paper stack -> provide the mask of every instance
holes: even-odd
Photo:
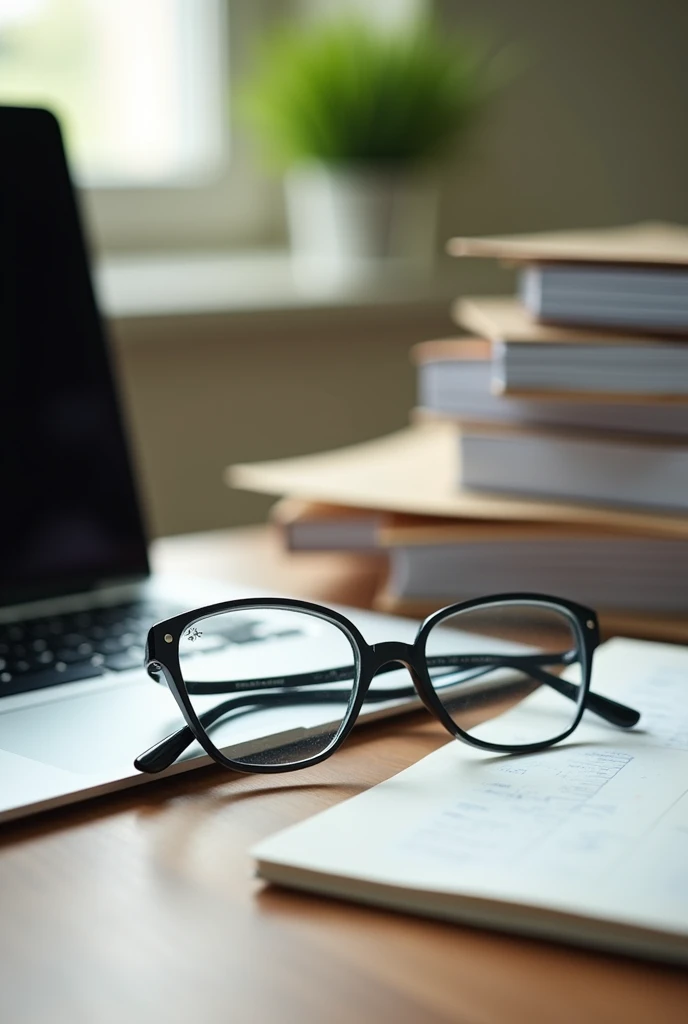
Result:
[[[378,606],[417,615],[446,603],[492,592],[524,589],[556,594],[591,604],[601,612],[608,631],[688,640],[688,342],[681,333],[688,335],[688,229],[653,225],[608,231],[495,239],[453,239],[449,247],[455,255],[497,257],[518,265],[521,297],[460,299],[453,308],[454,317],[472,335],[422,343],[412,353],[418,368],[418,404],[413,427],[387,438],[331,453],[236,468],[230,476],[234,485],[288,496],[274,511],[291,549],[388,550],[390,573],[378,597]]]

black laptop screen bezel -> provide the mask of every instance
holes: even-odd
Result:
[[[133,462],[118,398],[112,357],[92,284],[86,241],[57,118],[45,109],[0,106],[0,140],[3,166],[0,170],[0,281],[0,330],[6,392],[2,445],[5,456],[4,516],[0,509],[0,526],[7,534],[0,542],[0,603],[4,605],[82,591],[107,583],[126,583],[149,575],[146,532],[134,476]],[[59,479],[50,460],[50,452],[63,452],[51,436],[49,416],[53,407],[67,410],[72,422],[62,432],[75,438],[77,447],[90,445],[84,484],[67,458],[71,484],[61,497]],[[35,531],[42,541],[37,545],[24,521],[58,506],[60,500],[76,511],[66,532],[55,531],[55,537],[69,536],[70,543],[50,545],[50,527]],[[57,366],[53,344],[66,365],[78,363],[76,402],[66,396],[62,371],[56,373],[55,393],[51,393],[50,366]],[[49,399],[36,405],[34,420],[42,416],[40,430],[31,426],[32,376],[35,392]],[[47,340],[32,327],[49,324],[51,348],[47,349]],[[79,409],[88,410],[79,435]],[[47,436],[50,442],[44,458],[39,448]],[[31,291],[26,288],[26,275],[31,276]],[[78,526],[84,522],[83,542]]]

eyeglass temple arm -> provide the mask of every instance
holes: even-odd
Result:
[[[199,715],[199,721],[206,729],[230,711],[243,707],[278,706],[290,706],[313,703],[313,697],[308,693],[296,692],[281,694],[252,692],[230,699]],[[486,665],[483,656],[478,669],[460,682],[466,682],[488,673],[497,667],[523,667],[524,658],[529,658],[528,672],[533,676],[573,700],[577,700],[579,690],[576,685],[540,669],[533,663],[537,660],[544,664],[566,662],[566,655],[522,656],[518,666],[513,665],[517,655],[508,660],[495,656],[491,664]],[[187,725],[145,751],[133,764],[140,771],[159,772],[170,766],[195,739]],[[585,706],[616,726],[628,728],[636,724],[641,716],[635,710],[597,694],[588,693]],[[258,689],[271,685],[293,686],[312,685],[345,680],[351,677],[352,666],[320,673],[309,673],[290,677],[256,681]],[[417,696],[415,687],[408,686],[384,691],[367,691],[365,702],[377,702]],[[186,682],[190,693],[208,692],[206,686],[213,686],[209,693],[232,692],[241,685],[247,691],[252,681],[242,680],[229,683],[205,684]],[[477,656],[443,656],[426,659],[429,667],[456,667]],[[322,691],[318,692],[317,703],[341,702],[341,690]],[[398,670],[396,663],[381,667],[379,674]]]
[[[589,690],[585,702],[585,708],[593,712],[611,724],[624,728],[631,728],[637,724],[641,716],[637,710]],[[567,697],[574,701],[578,699],[578,686],[566,680],[540,670],[535,666],[531,666],[529,672],[533,677],[549,685],[562,695]]]
[[[290,693],[278,694],[259,693],[236,696],[204,712],[198,716],[202,726],[207,729],[229,712],[244,707],[264,706],[269,708],[300,705],[311,705],[315,702],[312,694],[298,691]],[[195,738],[189,727],[184,726],[152,747],[135,759],[134,767],[141,771],[156,773],[168,768],[188,748]],[[401,699],[418,695],[414,686],[407,686],[383,691],[369,691],[365,699],[369,703]],[[317,703],[342,703],[342,692],[335,690],[323,690],[317,694]]]
[[[428,666],[432,667],[478,664],[484,664],[490,658],[490,670],[497,667],[514,668],[527,672],[534,678],[551,687],[561,694],[574,701],[578,701],[579,687],[555,674],[543,671],[542,665],[571,664],[575,661],[576,651],[572,650],[563,653],[535,655],[460,655],[439,656],[427,659]],[[623,728],[631,728],[637,724],[641,715],[635,709],[589,690],[585,702],[585,707],[613,725]]]
[[[442,655],[426,658],[427,667],[465,668],[480,666],[489,671],[495,668],[509,668],[525,671],[575,702],[578,698],[578,687],[554,674],[542,670],[542,666],[569,664],[575,659],[575,650],[566,652],[531,655],[498,655],[494,654]],[[284,677],[270,677],[258,680],[243,680],[212,682],[186,681],[187,692],[194,695],[206,695],[236,692],[266,688],[320,685],[348,680],[351,676],[354,666],[346,666],[336,669],[291,675]],[[585,707],[612,724],[624,728],[632,728],[640,719],[640,713],[625,705],[590,691],[586,698]],[[380,668],[379,675],[399,668],[395,662]]]
[[[274,676],[257,679],[226,680],[202,682],[185,679],[185,687],[188,693],[194,695],[209,695],[266,689],[320,685],[346,681],[352,677],[354,665],[347,665],[331,669],[281,676]],[[425,658],[428,667],[445,667],[453,669],[465,667],[479,667],[489,671],[498,667],[530,670],[536,666],[569,664],[574,660],[575,652],[567,651],[562,653],[552,653],[536,655],[499,655],[495,654],[443,655]],[[392,662],[381,667],[376,674],[383,674],[399,670],[399,663]],[[149,674],[157,679],[160,671],[149,665]],[[560,678],[552,674],[551,679]]]
[[[246,707],[271,707],[314,703],[313,695],[299,691],[281,694],[267,693],[247,693],[241,696],[236,696],[198,715],[201,726],[207,729],[231,711]],[[156,744],[135,759],[134,766],[139,770],[153,773],[162,771],[171,765],[195,739],[189,726],[185,726]],[[364,699],[367,704],[418,696],[414,685],[379,691],[369,690]],[[342,703],[342,690],[322,690],[317,693],[316,703]],[[352,676],[352,665],[347,669],[332,670],[326,673],[330,678],[335,671],[340,682]],[[460,681],[469,681],[490,672],[493,668],[483,666]],[[381,668],[380,673],[398,670],[398,666],[392,665]],[[317,673],[303,675],[313,683],[313,678]],[[294,685],[292,676],[289,685]]]

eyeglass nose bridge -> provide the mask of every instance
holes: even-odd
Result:
[[[375,656],[373,667],[373,671],[377,672],[384,666],[392,662],[399,662],[408,667],[412,667],[414,660],[414,650],[412,645],[397,641],[389,641],[372,645],[372,650]]]
[[[376,644],[371,646],[374,657],[372,665],[371,678],[384,667],[392,663],[398,663],[407,669],[412,679],[419,696],[425,705],[429,707],[426,697],[425,686],[421,675],[417,667],[417,657],[413,645],[397,641],[390,641]]]

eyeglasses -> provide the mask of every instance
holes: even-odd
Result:
[[[573,733],[586,708],[616,726],[629,729],[640,719],[637,711],[590,691],[592,657],[600,638],[595,612],[572,602],[537,594],[504,594],[452,605],[428,617],[419,628],[413,645],[395,641],[368,645],[356,626],[340,612],[309,602],[281,599],[237,600],[216,604],[172,617],[151,627],[147,639],[146,666],[150,676],[170,689],[187,724],[137,758],[136,769],[156,773],[172,765],[196,740],[211,758],[234,771],[268,773],[283,772],[315,765],[338,749],[369,704],[392,710],[415,696],[455,737],[485,750],[508,753],[541,751]],[[414,685],[400,684],[400,670],[409,672]]]

